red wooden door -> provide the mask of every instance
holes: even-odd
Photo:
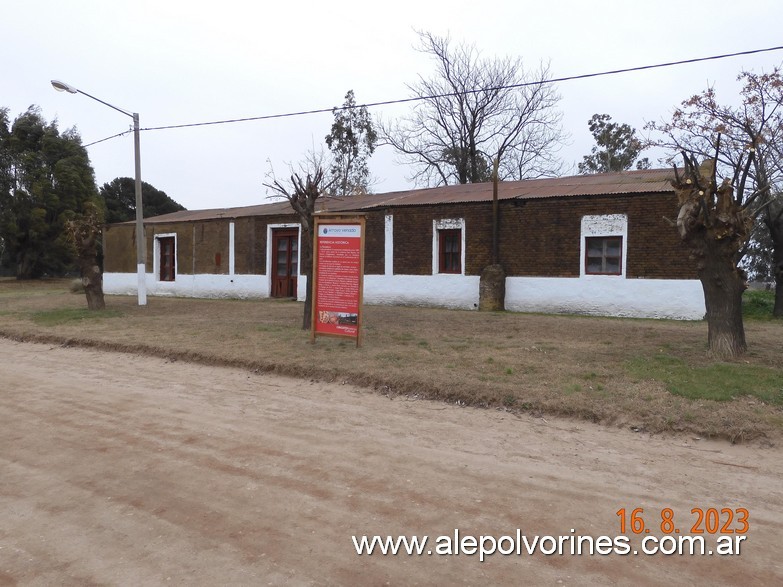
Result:
[[[298,229],[278,229],[273,231],[272,246],[272,297],[296,297],[297,293],[298,259]]]
[[[174,281],[176,273],[175,242],[174,237],[166,237],[162,238],[159,238],[160,256],[160,273],[159,277],[160,281]]]

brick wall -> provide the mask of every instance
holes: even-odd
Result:
[[[256,225],[253,218],[239,218],[234,220],[235,226],[235,233],[234,237],[235,249],[235,274],[255,274],[260,273],[257,268],[255,252],[257,235],[255,231]]]
[[[383,274],[385,269],[385,213],[381,212],[374,212],[366,215],[365,232],[365,274]]]
[[[500,261],[509,276],[579,277],[580,271],[580,238],[581,220],[584,215],[626,214],[628,218],[628,234],[626,272],[628,278],[696,279],[696,272],[675,230],[663,217],[674,219],[677,213],[676,202],[672,193],[612,196],[597,196],[501,201],[499,206],[500,228],[499,235]],[[466,234],[466,275],[478,275],[491,260],[491,202],[401,207],[370,211],[366,213],[365,274],[383,274],[385,254],[385,214],[394,215],[394,274],[430,275],[432,271],[432,240],[433,220],[464,218]],[[147,225],[147,270],[152,271],[153,240],[156,234],[177,232],[178,273],[228,273],[229,218],[195,222]],[[296,223],[297,217],[292,214],[235,219],[235,271],[239,274],[266,274],[267,227],[271,224]],[[114,225],[104,230],[106,272],[135,272],[135,228],[130,225]]]
[[[628,216],[628,249],[626,275],[630,278],[696,279],[695,270],[675,230],[664,218],[675,218],[677,211],[674,195],[664,193],[615,196],[601,196],[535,199],[499,202],[500,227],[499,234],[500,261],[509,276],[579,277],[580,273],[580,240],[581,220],[584,215],[624,214]],[[394,219],[394,274],[430,275],[432,271],[432,219],[464,218],[466,234],[466,275],[478,275],[491,260],[491,202],[453,205],[421,206],[391,209]]]
[[[136,252],[135,229],[135,225],[115,225],[104,227],[103,232],[104,264],[104,271],[112,273],[136,273],[137,269],[136,264]]]

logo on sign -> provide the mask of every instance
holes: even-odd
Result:
[[[360,227],[354,226],[346,226],[332,225],[330,226],[320,226],[318,232],[319,236],[332,236],[355,237],[359,237],[361,233]]]

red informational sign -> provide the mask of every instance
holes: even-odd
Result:
[[[361,319],[363,272],[363,236],[364,218],[327,217],[317,218],[315,225],[313,312],[313,336],[318,335],[342,336],[356,338],[358,343]]]

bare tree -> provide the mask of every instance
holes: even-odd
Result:
[[[306,276],[307,284],[302,326],[302,330],[309,330],[311,326],[313,275],[313,240],[314,218],[317,200],[329,191],[330,183],[325,180],[326,175],[324,157],[323,153],[310,153],[299,167],[299,171],[290,170],[290,177],[287,182],[279,181],[271,170],[269,174],[270,182],[262,184],[271,190],[273,196],[285,198],[290,204],[299,219],[301,227],[301,250],[300,275]]]
[[[562,165],[556,156],[562,138],[561,113],[555,108],[560,98],[550,82],[548,66],[542,64],[537,71],[529,73],[524,71],[521,59],[483,59],[475,46],[462,44],[452,48],[449,37],[439,37],[427,32],[419,32],[420,51],[431,56],[436,62],[436,72],[431,78],[419,77],[419,81],[409,87],[417,101],[410,115],[394,123],[379,123],[382,142],[395,148],[403,161],[412,164],[415,170],[409,178],[419,185],[442,185],[490,181],[494,159],[500,160],[499,179],[520,179],[556,175]]]
[[[695,157],[683,152],[685,164],[684,173],[680,176],[675,166],[675,179],[672,183],[678,199],[679,211],[676,225],[681,238],[688,246],[697,263],[697,270],[704,292],[708,326],[708,342],[711,355],[719,359],[735,358],[747,350],[742,314],[742,294],[747,287],[745,271],[738,266],[742,250],[750,234],[753,222],[748,210],[750,199],[745,196],[746,183],[754,158],[752,152],[744,164],[740,160],[733,178],[725,178],[718,186],[716,172],[716,162],[720,149],[720,137],[717,138],[716,158],[707,160],[699,167]]]
[[[715,89],[711,87],[685,101],[674,112],[669,122],[647,124],[646,129],[661,132],[664,137],[651,143],[668,148],[675,152],[685,151],[700,158],[715,157],[715,136],[721,135],[721,147],[717,160],[718,172],[727,177],[740,176],[743,161],[747,161],[749,152],[753,153],[753,163],[748,172],[748,186],[744,193],[746,200],[742,204],[750,217],[760,216],[771,237],[776,286],[774,315],[783,317],[783,208],[779,195],[783,188],[783,77],[776,67],[771,73],[740,72],[738,79],[743,85],[740,95],[742,102],[738,107],[726,106],[718,103]]]

